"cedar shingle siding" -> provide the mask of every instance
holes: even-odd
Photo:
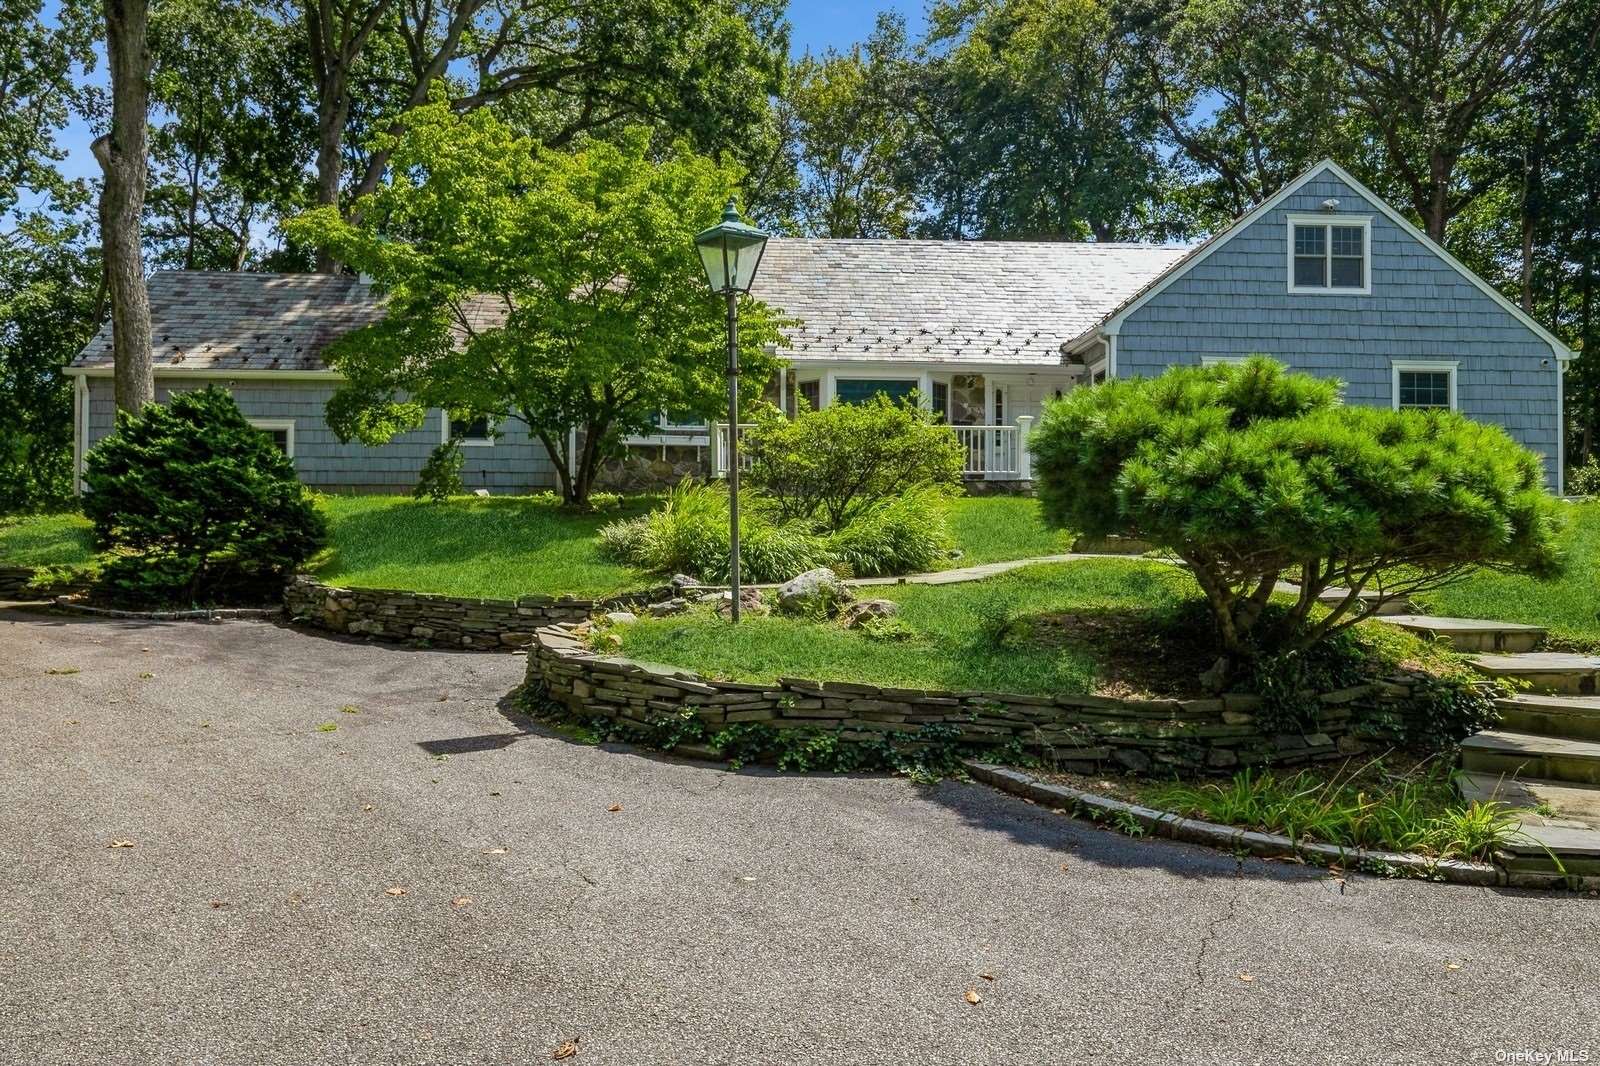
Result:
[[[1200,362],[1203,356],[1271,355],[1299,370],[1343,379],[1348,402],[1388,406],[1393,403],[1393,360],[1458,360],[1457,407],[1468,416],[1504,426],[1516,440],[1546,457],[1547,474],[1553,485],[1558,432],[1557,371],[1551,346],[1456,271],[1431,248],[1390,221],[1361,192],[1324,171],[1238,233],[1124,320],[1117,341],[1117,376],[1155,375],[1171,364]],[[1371,295],[1300,294],[1287,292],[1289,214],[1314,214],[1329,197],[1339,199],[1338,214],[1371,215]]]

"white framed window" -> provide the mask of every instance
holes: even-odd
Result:
[[[816,377],[811,379],[798,379],[797,384],[797,389],[799,396],[811,410],[818,410],[822,405],[821,401],[822,395],[822,381]]]
[[[287,457],[293,458],[295,454],[295,423],[293,419],[247,419],[250,425],[268,435]]]
[[[1334,295],[1371,294],[1371,216],[1321,214],[1290,214],[1287,223],[1287,286],[1290,293]]]
[[[441,443],[447,443],[453,438],[457,439],[462,447],[492,447],[495,442],[491,421],[488,416],[480,416],[467,420],[452,419],[448,411],[441,411]]]
[[[1457,362],[1440,360],[1397,360],[1392,363],[1392,396],[1394,409],[1458,409],[1457,392]]]

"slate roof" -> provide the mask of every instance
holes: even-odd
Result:
[[[338,336],[382,317],[382,302],[355,276],[185,271],[158,271],[148,279],[154,365],[187,369],[325,370],[319,353]],[[110,323],[105,324],[72,364],[83,368],[112,365]]]
[[[1060,344],[1082,333],[1182,258],[1190,249],[1163,245],[773,238],[756,277],[755,295],[802,323],[788,330],[787,356],[799,360],[870,360],[1032,366],[1061,364]],[[341,275],[161,271],[149,278],[154,360],[158,367],[206,370],[323,370],[321,352],[335,338],[381,317],[382,303],[362,280]],[[79,368],[111,365],[110,328],[106,324],[73,362]],[[489,301],[469,311],[476,324],[491,325],[505,311]]]
[[[787,355],[798,360],[863,359],[886,361],[1042,365],[1062,363],[1059,345],[1081,333],[1188,253],[1187,247],[1162,245],[973,241],[774,239],[768,244],[752,293],[804,323],[790,332]]]

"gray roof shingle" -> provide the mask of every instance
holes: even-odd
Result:
[[[1059,345],[1083,332],[1182,258],[1189,249],[1163,245],[774,238],[768,245],[753,293],[801,324],[787,330],[787,355],[800,360],[851,360],[1036,365],[1060,364]],[[161,271],[148,279],[155,365],[200,370],[322,370],[322,351],[338,336],[380,318],[383,304],[366,283],[344,275]],[[106,324],[73,362],[79,368],[111,365],[110,328]],[[492,325],[505,311],[489,302],[471,309],[475,324]]]
[[[804,323],[789,332],[788,355],[797,359],[865,359],[916,362],[962,362],[1027,365],[1060,364],[1059,344],[1076,336],[1187,253],[1185,247],[1160,245],[974,241],[774,239],[768,244],[752,293]]]

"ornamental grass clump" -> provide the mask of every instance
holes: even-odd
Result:
[[[1436,589],[1479,567],[1548,578],[1559,572],[1556,505],[1544,489],[1542,460],[1502,431],[1450,411],[1393,410],[1341,404],[1339,383],[1292,372],[1262,356],[1241,364],[1172,368],[1157,378],[1114,380],[1049,405],[1032,440],[1037,491],[1047,522],[1091,536],[1117,535],[1147,541],[1179,557],[1189,566],[1209,605],[1220,655],[1207,683],[1220,688],[1245,662],[1261,655],[1308,648],[1371,613],[1360,594],[1372,590],[1382,602]],[[1289,610],[1267,612],[1268,602],[1282,576],[1299,585]],[[1345,592],[1326,606],[1320,595],[1336,586]]]

